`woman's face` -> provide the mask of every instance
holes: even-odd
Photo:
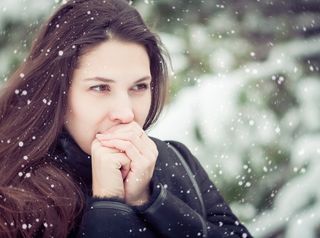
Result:
[[[67,113],[65,119],[65,126],[82,150],[89,154],[91,153],[91,144],[97,133],[105,131],[115,125],[134,121],[142,127],[148,114],[151,104],[151,92],[150,85],[151,81],[150,64],[148,54],[144,47],[138,44],[116,40],[108,40],[94,47],[80,58],[79,67],[74,71],[68,97]]]

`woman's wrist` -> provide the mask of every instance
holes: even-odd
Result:
[[[132,206],[140,206],[144,205],[149,202],[150,198],[150,192],[148,188],[148,192],[147,190],[143,195],[139,197],[140,198],[134,201],[127,201],[128,204]]]
[[[105,189],[97,188],[93,188],[92,196],[98,198],[109,198],[116,197],[120,199],[124,199],[124,194],[119,193],[121,192],[116,193],[112,193],[109,191]]]

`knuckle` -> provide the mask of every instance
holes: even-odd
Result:
[[[126,149],[124,150],[130,150],[134,147],[133,146],[130,142],[125,142],[124,148]]]
[[[129,132],[128,135],[129,138],[132,142],[136,137],[136,136],[133,132]]]

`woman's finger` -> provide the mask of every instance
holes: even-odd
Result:
[[[102,141],[106,141],[115,139],[127,141],[131,142],[138,150],[141,154],[150,154],[150,152],[154,155],[152,156],[157,156],[157,151],[156,147],[154,143],[144,132],[140,133],[140,135],[133,131],[115,131],[115,132],[107,134],[97,134],[97,139],[102,142]]]
[[[108,140],[101,140],[100,143],[104,146],[117,149],[122,152],[123,152],[127,155],[129,159],[133,161],[140,160],[142,159],[142,155],[134,145],[129,141],[118,139],[112,139]]]

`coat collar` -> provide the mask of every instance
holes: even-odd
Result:
[[[58,139],[58,146],[60,146],[65,157],[64,163],[67,168],[72,174],[75,179],[82,185],[84,185],[85,188],[90,194],[92,181],[91,160],[91,156],[84,152],[78,145],[73,138],[65,128],[63,130]]]

